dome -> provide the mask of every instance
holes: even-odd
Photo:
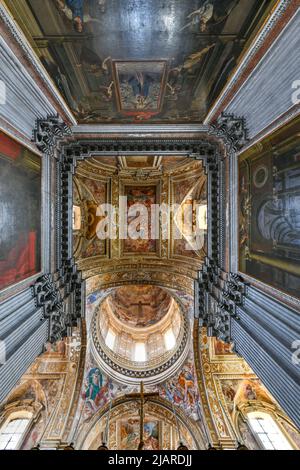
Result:
[[[99,305],[92,320],[93,340],[94,349],[101,365],[110,375],[116,374],[116,379],[128,383],[128,378],[137,383],[142,380],[145,382],[150,381],[162,380],[161,374],[172,373],[181,361],[188,349],[188,333],[189,325],[182,308],[177,299],[166,289],[150,285],[129,285],[115,288]]]
[[[170,308],[172,297],[168,294],[166,290],[156,286],[146,285],[132,285],[117,288],[109,297],[108,300],[112,311],[115,316],[126,325],[141,328],[148,327],[157,323],[166,315]]]

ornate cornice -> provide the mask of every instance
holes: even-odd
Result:
[[[56,146],[59,139],[72,134],[71,129],[57,116],[50,116],[46,119],[38,119],[36,123],[36,127],[33,133],[33,140],[36,144],[37,148],[44,154],[49,155],[53,155]]]
[[[244,117],[235,117],[234,115],[222,113],[217,122],[212,125],[213,132],[217,137],[222,138],[232,151],[236,151],[240,150],[243,146],[247,144],[248,140],[248,134]]]

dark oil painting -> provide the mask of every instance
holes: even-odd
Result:
[[[0,213],[0,290],[19,282],[41,271],[41,162],[39,157],[0,131],[0,186],[1,190]]]
[[[24,32],[42,63],[79,123],[171,123],[202,122],[222,90],[245,50],[249,42],[254,36],[277,0],[33,0],[4,0]]]
[[[239,239],[240,249],[239,264],[240,271],[265,283],[282,290],[294,297],[300,297],[300,142],[298,137],[290,141],[282,141],[272,150],[268,149],[262,152],[258,152],[242,160],[239,165]]]

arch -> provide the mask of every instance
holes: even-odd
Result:
[[[109,411],[110,404],[107,404],[97,412],[87,424],[83,424],[76,437],[76,449],[81,450],[96,449],[101,443],[101,436],[98,431],[100,422],[103,419],[107,419]],[[197,450],[205,449],[204,439],[196,423],[185,414],[178,406],[175,411],[180,425],[180,429],[188,432],[192,440],[194,449]],[[146,402],[145,411],[152,415],[155,410],[160,409],[166,412],[169,420],[175,428],[176,422],[173,411],[172,403],[160,397],[155,398],[151,398]],[[119,412],[123,409],[128,410],[131,404],[134,404],[134,411],[137,412],[137,400],[130,397],[123,396],[112,401],[110,413],[110,420],[116,420]],[[166,415],[164,415],[164,419],[166,419]]]
[[[39,403],[47,411],[48,405],[46,395],[43,388],[41,384],[38,380],[30,379],[20,384],[9,396],[6,402],[6,406],[12,403],[18,402],[31,403],[29,402],[35,403]]]
[[[251,400],[249,401],[243,402],[236,406],[232,419],[238,436],[243,442],[246,437],[242,435],[241,424],[245,427],[247,435],[250,431],[251,436],[256,444],[258,449],[264,449],[261,441],[257,437],[249,422],[249,415],[253,414],[270,417],[283,436],[291,447],[291,449],[300,449],[286,428],[282,423],[286,423],[295,433],[299,432],[293,423],[277,405],[268,401],[256,400]]]
[[[17,442],[16,441],[14,449],[20,449],[25,440],[33,426],[34,426],[40,417],[44,407],[41,403],[31,400],[24,400],[20,401],[12,402],[5,406],[1,415],[0,420],[0,438],[2,432],[7,429],[10,423],[14,421],[19,421],[21,426],[20,436]]]

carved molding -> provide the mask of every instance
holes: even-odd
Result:
[[[224,139],[230,149],[236,152],[246,145],[248,141],[248,133],[245,120],[243,117],[237,117],[231,114],[222,113],[216,122],[212,126],[218,136]]]
[[[46,119],[38,119],[36,123],[36,127],[33,133],[33,140],[38,148],[41,152],[47,155],[53,155],[58,139],[59,139],[72,134],[71,129],[57,116],[50,116]]]
[[[227,273],[220,268],[213,260],[206,258],[205,263],[199,275],[199,279],[195,283],[195,294],[197,299],[196,306],[197,310],[196,315],[199,319],[200,326],[207,328],[208,336],[213,336],[227,343],[231,343],[231,318],[239,319],[236,312],[237,306],[241,306],[247,291],[247,285],[243,280],[240,275],[233,273]]]
[[[69,331],[68,329],[78,325],[78,321],[82,316],[82,303],[83,299],[82,292],[82,284],[81,273],[78,271],[74,262],[66,265],[54,274],[46,274],[37,279],[35,283],[32,287],[32,292],[34,299],[36,308],[42,308],[44,317],[50,320],[50,325],[49,340],[53,343],[68,335]]]

